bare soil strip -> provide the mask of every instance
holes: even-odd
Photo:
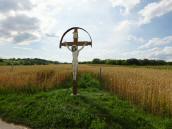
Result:
[[[0,129],[29,129],[29,128],[17,125],[13,125],[15,124],[5,122],[0,119]]]

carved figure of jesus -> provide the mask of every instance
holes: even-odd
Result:
[[[79,50],[78,47],[79,46],[74,45],[73,44],[71,48],[67,45],[66,45],[68,49],[72,52],[73,60],[72,59],[73,73],[73,80],[76,80],[77,78],[78,64],[78,58],[79,52],[85,47],[85,43]]]

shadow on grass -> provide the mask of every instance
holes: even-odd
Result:
[[[123,116],[122,114],[118,113],[119,114],[114,114],[108,107],[104,106],[102,105],[104,104],[101,104],[86,96],[81,96],[79,97],[83,100],[82,101],[90,105],[90,107],[97,109],[93,111],[95,115],[97,115],[99,118],[104,119],[107,124],[108,125],[109,125],[108,129],[155,129],[150,123],[142,118],[141,117],[136,120],[137,121],[128,118],[127,116]]]

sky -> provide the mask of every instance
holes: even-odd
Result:
[[[126,59],[131,58],[146,59],[144,58],[153,59],[159,59],[168,61],[172,61],[172,0],[78,0],[24,0],[0,0],[0,58],[39,58],[64,62],[71,62],[72,58],[71,53],[67,48],[63,47],[59,50],[59,44],[61,36],[66,30],[72,27],[77,26],[84,28],[89,32],[93,40],[93,47],[87,46],[80,52],[79,59],[81,61],[87,61],[95,58],[106,59]],[[79,40],[89,40],[88,36],[81,31],[79,34]],[[71,32],[65,38],[66,41],[70,41],[73,39],[67,38],[72,36]]]

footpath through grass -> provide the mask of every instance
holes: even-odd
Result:
[[[42,92],[36,93],[32,95],[11,93],[12,94],[0,94],[0,117],[7,121],[12,122],[19,123],[30,127],[34,129],[172,129],[172,123],[170,119],[166,118],[162,118],[151,115],[137,108],[125,101],[121,100],[117,97],[96,86],[99,84],[96,79],[90,80],[90,77],[86,75],[81,78],[79,82],[80,86],[79,93],[81,94],[78,96],[71,96],[71,89],[67,88],[63,89],[57,89],[52,91],[46,92]],[[86,87],[91,85],[93,87]]]

